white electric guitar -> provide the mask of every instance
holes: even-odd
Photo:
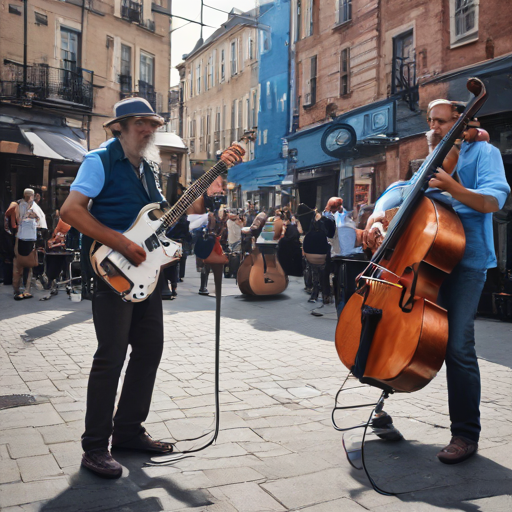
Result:
[[[177,222],[186,211],[210,186],[218,176],[227,171],[229,166],[223,160],[219,160],[213,167],[191,185],[175,205],[167,211],[162,210],[159,203],[150,203],[142,209],[133,224],[123,235],[140,246],[146,251],[146,260],[141,264],[137,266],[133,264],[120,253],[96,241],[92,245],[90,253],[91,264],[96,274],[126,301],[140,302],[146,299],[156,288],[161,268],[180,258],[182,254],[181,244],[171,240],[165,236],[166,230]],[[240,146],[235,144],[227,149],[238,155],[241,160],[246,151]],[[246,135],[245,140],[251,138]]]

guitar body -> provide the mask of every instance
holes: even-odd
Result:
[[[257,247],[249,254],[244,259],[237,273],[237,280],[240,291],[244,294],[258,296],[276,295],[281,293],[288,287],[288,278],[278,261],[274,247],[270,247],[261,252]]]
[[[166,266],[181,257],[181,244],[168,239],[163,233],[157,235],[157,231],[161,224],[161,211],[159,203],[152,203],[142,209],[134,223],[123,235],[146,250],[146,259],[140,266],[135,266],[119,253],[104,245],[94,244],[91,249],[91,260],[92,266],[97,275],[101,278],[116,292],[122,296],[125,301],[140,302],[144,300],[153,292],[157,285],[161,267]]]

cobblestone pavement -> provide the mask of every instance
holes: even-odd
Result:
[[[37,300],[44,292],[35,291],[36,299],[13,302],[10,287],[0,285],[0,395],[33,395],[32,404],[0,410],[0,510],[7,512],[60,511],[89,511],[144,512],[198,510],[212,512],[252,512],[298,510],[310,512],[405,511],[449,510],[506,512],[512,510],[512,414],[511,325],[485,319],[477,322],[478,343],[486,354],[481,361],[483,434],[478,455],[462,465],[452,467],[439,464],[434,455],[449,439],[444,370],[425,390],[409,395],[394,395],[385,404],[407,441],[392,444],[369,438],[364,453],[370,474],[381,488],[405,494],[382,496],[372,490],[364,473],[349,467],[342,445],[342,434],[331,427],[331,414],[335,394],[346,374],[332,344],[336,320],[333,306],[322,307],[323,317],[314,317],[299,279],[292,278],[289,288],[279,297],[259,300],[241,297],[233,279],[224,280],[221,363],[221,431],[216,444],[192,456],[162,467],[142,467],[149,457],[121,451],[115,456],[125,467],[122,479],[107,482],[79,468],[87,379],[96,343],[89,302],[72,303],[63,292],[45,303]],[[181,440],[210,432],[214,417],[214,298],[198,296],[199,279],[191,263],[176,300],[164,302],[165,322],[165,348],[146,428],[154,438]],[[369,403],[379,397],[377,392],[350,380],[340,399],[345,404]],[[353,425],[368,417],[369,407],[336,415],[342,426]],[[178,448],[192,448],[200,443],[180,442]],[[347,446],[360,430],[345,435]]]

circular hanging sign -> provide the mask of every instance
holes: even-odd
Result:
[[[350,150],[354,147],[357,141],[357,136],[353,127],[347,124],[334,124],[325,130],[322,136],[321,143],[321,147],[324,152],[330,156],[336,158],[342,158]]]

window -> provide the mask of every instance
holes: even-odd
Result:
[[[246,131],[251,128],[253,123],[252,122],[251,116],[252,112],[250,106],[250,99],[248,96],[246,99],[246,118],[245,129]]]
[[[79,33],[68,28],[61,27],[61,68],[68,71],[76,72],[77,66],[77,57],[78,47]]]
[[[317,67],[317,56],[312,56],[309,60],[304,67],[304,106],[310,106],[315,104],[316,100],[316,89]]]
[[[42,25],[47,26],[48,24],[48,20],[47,15],[35,11],[34,13],[35,15],[35,23],[38,25]]]
[[[214,152],[215,152],[219,151],[220,147],[220,142],[221,120],[221,114],[220,107],[217,107],[216,112],[215,118],[214,137]]]
[[[15,4],[9,4],[9,13],[14,14],[20,16],[22,15],[22,11],[21,6],[19,6]]]
[[[221,128],[222,134],[222,146],[221,144],[222,149],[226,148],[226,123],[227,109],[227,105],[223,103],[222,112],[222,130]]]
[[[350,84],[349,80],[350,70],[350,48],[346,48],[341,50],[340,55],[340,96],[347,95],[350,91]]]
[[[192,71],[190,71],[188,77],[188,88],[189,92],[188,96],[189,98],[193,96],[193,78]]]
[[[212,59],[212,57],[210,57],[208,61],[208,76],[207,78],[208,84],[207,88],[210,89],[214,86],[214,67]]]
[[[258,123],[258,113],[257,94],[257,90],[253,90],[251,93],[252,99],[251,104],[252,102],[252,109],[251,124],[250,128],[256,128]]]
[[[236,139],[238,142],[241,138],[243,133],[243,100],[239,100],[238,105],[238,119],[237,126],[238,130],[237,131]]]
[[[155,70],[154,61],[154,56],[151,55],[142,51],[140,53],[140,81],[144,82],[152,87],[154,84],[154,68]]]
[[[129,94],[132,90],[132,85],[131,72],[132,66],[131,47],[123,44],[121,44],[121,64],[120,85],[121,93]]]
[[[226,50],[222,49],[220,55],[220,82],[224,82],[225,78],[225,51]]]
[[[304,6],[304,37],[307,37],[313,35],[313,4],[314,0],[303,0]]]
[[[266,53],[267,52],[271,49],[271,34],[269,30],[267,28],[266,30],[262,29],[261,31],[260,29],[260,53],[261,55]]]
[[[410,30],[393,38],[393,52],[392,75],[392,85],[391,90],[392,94],[409,88],[415,85],[416,81],[416,75],[413,30]]]
[[[460,44],[473,41],[478,38],[478,26],[479,2],[472,0],[450,0],[450,17],[451,21],[450,34],[451,44]]]
[[[231,63],[231,76],[237,75],[238,71],[238,40],[232,42],[230,47]]]
[[[253,60],[255,56],[254,53],[254,41],[252,37],[250,36],[248,40],[248,58],[249,60]]]
[[[232,106],[231,117],[231,134],[230,139],[228,142],[228,144],[232,142],[235,138],[236,137],[236,133],[235,128],[236,130],[235,122],[236,124],[236,118],[237,100],[233,100]]]
[[[196,67],[196,89],[195,93],[198,94],[202,93],[201,92],[201,65],[199,62]]]
[[[352,15],[351,8],[351,4],[352,0],[336,0],[336,24],[342,24],[352,19],[351,16]]]

